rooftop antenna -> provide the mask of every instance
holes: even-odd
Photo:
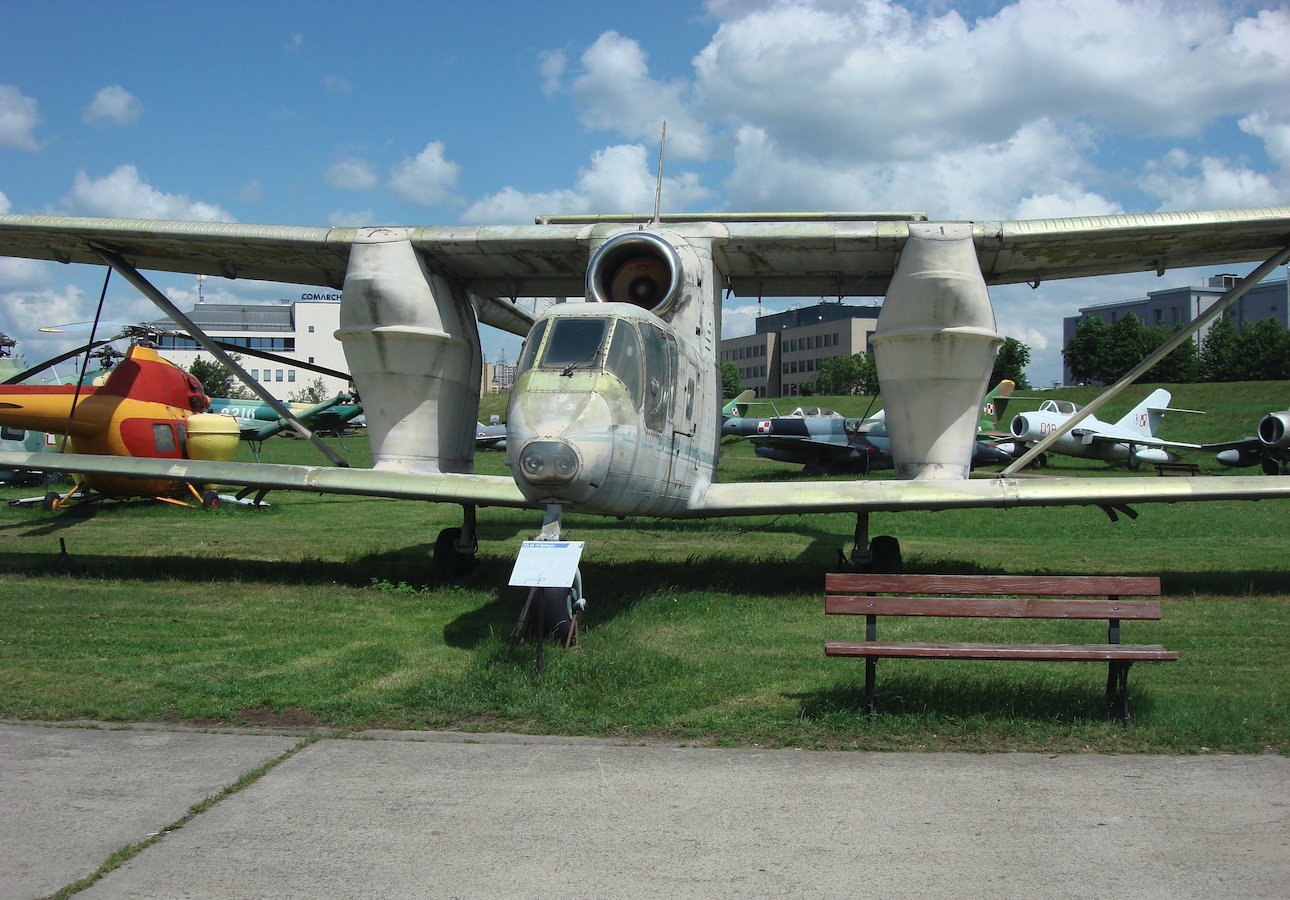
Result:
[[[199,304],[203,303],[203,288],[204,282],[207,276],[203,274],[199,274],[195,276],[196,278],[198,295],[197,298],[197,303]]]
[[[664,119],[663,123],[660,144],[660,149],[656,187],[656,191],[652,226],[658,227],[660,219],[660,209],[661,191],[663,175],[663,166],[664,152],[666,137],[666,122]]]

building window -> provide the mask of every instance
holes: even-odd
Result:
[[[309,333],[314,333],[315,331],[315,326],[311,325],[307,328]]]
[[[839,342],[839,333],[833,333],[832,340],[834,346],[837,346]]]
[[[790,373],[795,374],[798,372],[798,363],[795,361],[790,364],[791,368],[790,369]]]
[[[275,374],[275,378],[276,382],[282,382],[284,373],[283,370],[276,370]]]
[[[790,370],[789,363],[785,362],[783,365],[783,369],[782,374],[789,374]]]
[[[295,382],[296,370],[287,370],[287,382]]]
[[[315,359],[312,355],[308,358],[308,362],[312,364],[313,362],[314,364]]]
[[[250,369],[250,375],[252,379],[258,381],[259,379],[259,369]]]

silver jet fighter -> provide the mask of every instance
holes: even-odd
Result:
[[[1204,450],[1220,450],[1216,455],[1217,461],[1224,466],[1236,468],[1260,465],[1264,473],[1270,475],[1286,475],[1290,458],[1290,409],[1279,412],[1270,412],[1261,419],[1257,427],[1256,435],[1238,440],[1202,445]]]

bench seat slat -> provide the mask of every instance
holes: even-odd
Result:
[[[946,643],[895,642],[825,642],[825,653],[829,656],[863,656],[894,658],[932,658],[988,660],[993,659],[1016,659],[1094,661],[1125,660],[1177,660],[1179,655],[1177,651],[1168,651],[1159,645],[1121,645],[1117,644],[1083,645]]]
[[[971,598],[910,597],[826,596],[826,613],[832,615],[863,615],[995,618],[1159,620],[1161,616],[1161,604],[1159,600],[1136,601],[1097,599]]]
[[[846,573],[827,573],[826,578],[826,592],[858,594],[870,592],[878,593],[985,594],[1029,594],[1082,596],[1159,596],[1160,588],[1159,577],[1097,576],[1002,576],[980,575],[890,575]]]

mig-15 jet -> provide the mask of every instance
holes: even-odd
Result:
[[[1164,415],[1169,412],[1199,413],[1199,411],[1169,408],[1171,394],[1165,389],[1156,389],[1115,424],[1104,423],[1092,415],[1057,440],[1047,451],[1074,457],[1112,461],[1125,460],[1129,469],[1137,469],[1142,462],[1175,462],[1180,458],[1169,449],[1200,449],[1201,445],[1168,441],[1154,437]],[[1044,400],[1038,410],[1016,415],[1011,422],[1012,442],[999,445],[1013,456],[1020,456],[1026,448],[1055,432],[1083,408],[1067,400]],[[1035,461],[1038,466],[1044,465],[1042,453]]]
[[[1234,468],[1261,465],[1262,471],[1267,475],[1287,474],[1287,466],[1290,462],[1290,409],[1284,411],[1267,413],[1259,422],[1255,436],[1233,441],[1202,445],[1206,451],[1218,450],[1216,458],[1221,465]]]
[[[1263,261],[1240,292],[1290,256],[1290,207],[1019,221],[935,222],[920,214],[703,214],[541,217],[535,225],[327,228],[0,215],[0,255],[112,266],[218,358],[207,337],[138,271],[148,269],[327,286],[342,292],[338,334],[364,405],[374,462],[372,470],[70,455],[50,463],[46,455],[0,454],[3,465],[284,489],[384,496],[460,504],[464,524],[440,535],[436,553],[465,561],[473,552],[476,509],[489,506],[529,507],[542,515],[541,539],[556,539],[565,510],[606,515],[687,518],[818,512],[856,513],[856,558],[865,557],[870,510],[1083,505],[1290,497],[1290,479],[1233,477],[1197,479],[968,479],[980,408],[1000,343],[986,285],[1191,266]],[[886,296],[871,343],[883,386],[895,480],[721,484],[716,477],[722,406],[718,354],[724,292],[747,296]],[[481,365],[479,321],[526,336],[507,415],[508,477],[472,475]],[[513,298],[581,296],[586,302],[557,304],[536,317]]]

